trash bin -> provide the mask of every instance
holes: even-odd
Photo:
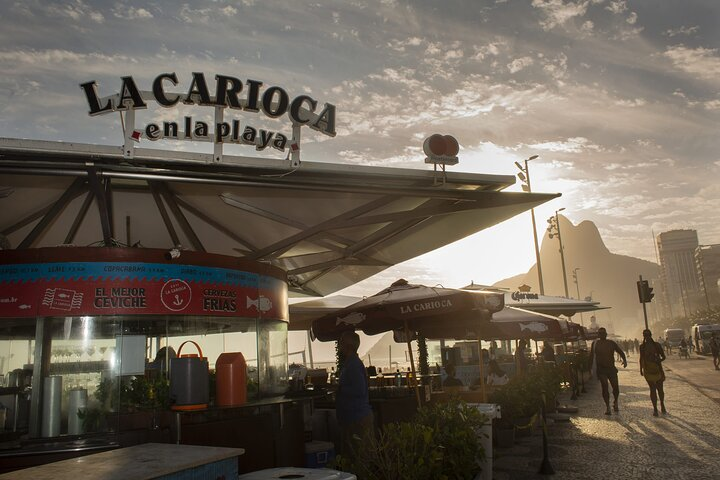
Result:
[[[252,472],[238,476],[238,480],[261,480],[284,479],[326,480],[358,480],[354,474],[327,469],[318,469],[287,467],[281,467]]]
[[[241,405],[246,403],[247,395],[247,366],[242,352],[227,352],[221,354],[216,361],[216,404],[219,406],[228,406]]]
[[[482,465],[482,470],[480,478],[483,480],[492,480],[493,474],[492,425],[492,420],[496,418],[500,418],[500,406],[496,404],[482,403],[471,403],[467,405],[473,407],[489,419],[481,428],[481,433],[480,442],[484,449],[485,453],[485,460]]]

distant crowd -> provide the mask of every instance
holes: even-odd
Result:
[[[639,349],[641,342],[636,338],[634,339],[628,339],[620,340],[619,343],[621,347],[626,353],[631,354],[639,353]],[[682,354],[684,349],[687,349],[688,353],[694,351],[694,347],[691,336],[686,339],[683,337],[678,346],[678,353]],[[663,348],[666,354],[673,354],[673,345],[667,338],[659,337],[658,342]]]

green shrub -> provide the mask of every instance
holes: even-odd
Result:
[[[432,429],[434,442],[442,452],[442,473],[449,479],[473,479],[480,470],[480,463],[485,457],[485,453],[480,441],[480,429],[487,419],[475,408],[456,398],[452,398],[447,402],[428,406],[419,410],[417,417],[417,422]]]
[[[442,473],[441,453],[433,442],[433,433],[430,428],[415,422],[403,422],[386,425],[378,436],[371,436],[364,441],[355,443],[354,457],[339,455],[336,459],[336,468],[354,473],[359,480],[422,480],[445,479]]]
[[[420,480],[425,479],[442,480],[473,479],[480,470],[480,463],[486,456],[479,439],[480,427],[486,422],[486,417],[477,410],[456,398],[445,403],[430,406],[420,409],[414,421],[386,425],[376,437],[357,443],[353,458],[341,455],[337,457],[336,468],[353,473],[361,480]]]

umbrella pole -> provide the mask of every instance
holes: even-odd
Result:
[[[415,386],[414,386],[418,407],[418,409],[421,405],[420,395],[418,382],[418,378],[416,372],[410,337],[409,332],[407,320],[405,320],[404,323],[405,337],[406,335],[408,349],[410,360],[411,365],[412,377],[415,381]]]
[[[482,347],[481,340],[479,337],[478,341],[479,357],[479,367],[481,395],[483,403],[487,403],[486,389],[486,385],[484,371],[484,365]]]

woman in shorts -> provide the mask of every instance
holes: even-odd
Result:
[[[663,383],[665,379],[665,375],[662,367],[662,363],[666,358],[665,352],[661,345],[653,340],[651,331],[647,329],[643,331],[643,341],[640,347],[640,374],[644,377],[650,388],[650,395],[654,411],[652,416],[658,416],[657,401],[659,396],[662,414],[668,414],[664,402],[664,392]]]

